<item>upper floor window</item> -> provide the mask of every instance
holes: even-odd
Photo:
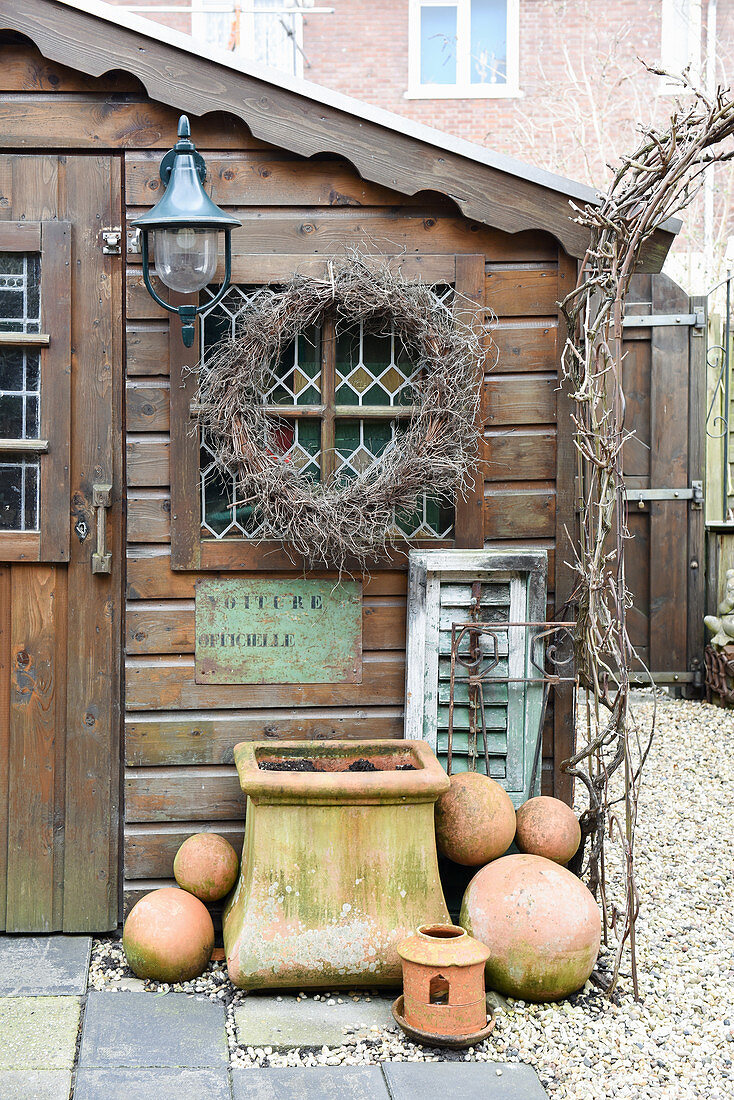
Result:
[[[519,92],[518,31],[518,0],[410,0],[409,19],[409,77],[408,96],[424,98],[465,98],[518,96]]]
[[[194,39],[216,47],[241,54],[258,62],[295,76],[302,76],[302,10],[294,0],[249,0],[244,4],[239,0],[197,0],[192,6],[192,35]]]
[[[702,22],[701,21],[701,0],[662,0],[661,66],[674,77],[661,77],[659,89],[661,94],[679,94],[683,87],[679,81],[673,78],[688,68],[690,79],[695,82],[700,75]]]

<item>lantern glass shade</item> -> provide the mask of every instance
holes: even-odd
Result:
[[[185,293],[197,292],[211,282],[215,274],[218,261],[218,230],[214,228],[195,228],[188,226],[155,230],[155,270],[162,283],[174,291]]]

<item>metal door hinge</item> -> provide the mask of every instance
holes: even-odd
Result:
[[[121,255],[122,233],[121,227],[104,227],[101,232],[102,248],[103,254],[108,255]]]
[[[687,314],[628,315],[623,318],[623,327],[630,328],[645,328],[670,326],[685,327],[692,327],[696,329],[703,329],[705,322],[705,311],[703,307],[696,307],[695,312]]]
[[[630,683],[634,686],[650,686],[650,678],[657,684],[668,684],[689,683],[698,686],[700,683],[701,671],[654,671],[643,675],[637,671],[630,674]]]
[[[636,489],[632,488],[627,488],[627,498],[629,503],[637,503],[638,507],[644,508],[646,502],[653,501],[666,501],[671,500],[690,501],[692,509],[701,509],[704,500],[703,487],[703,481],[691,481],[691,486],[687,488]]]

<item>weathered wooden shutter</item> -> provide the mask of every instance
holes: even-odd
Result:
[[[449,551],[414,551],[410,556],[406,698],[406,737],[427,740],[445,766],[447,761],[452,623],[469,621],[473,583],[480,583],[480,622],[510,623],[541,622],[545,619],[547,562],[545,551]],[[499,662],[491,675],[529,682],[487,684],[484,689],[485,715],[491,776],[503,785],[517,806],[540,789],[540,768],[536,777],[535,790],[530,791],[534,755],[538,736],[542,699],[541,673],[531,660],[530,632],[521,625],[497,632]],[[459,683],[455,689],[452,772],[467,770],[470,764],[468,687]],[[485,771],[484,752],[480,733],[477,756],[477,770]]]

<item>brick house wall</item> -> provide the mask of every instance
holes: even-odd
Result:
[[[302,30],[303,76],[311,81],[525,161],[597,186],[603,187],[620,153],[635,148],[639,123],[664,123],[674,108],[674,95],[660,93],[660,78],[645,71],[638,58],[660,65],[663,0],[530,0],[519,0],[519,95],[506,98],[410,98],[408,94],[409,0],[312,0],[316,6],[333,8],[333,13],[304,13]],[[729,165],[716,169],[709,185],[708,210],[702,193],[685,216],[686,227],[674,246],[667,270],[693,293],[707,290],[722,269],[726,240],[734,231],[734,170]],[[734,66],[734,0],[716,0],[715,81],[727,85]],[[706,78],[707,18],[713,3],[702,0],[701,73]],[[160,14],[159,20],[187,33],[191,29],[188,15]],[[152,5],[165,6],[167,0],[147,0]],[[130,0],[111,0],[125,8]]]

